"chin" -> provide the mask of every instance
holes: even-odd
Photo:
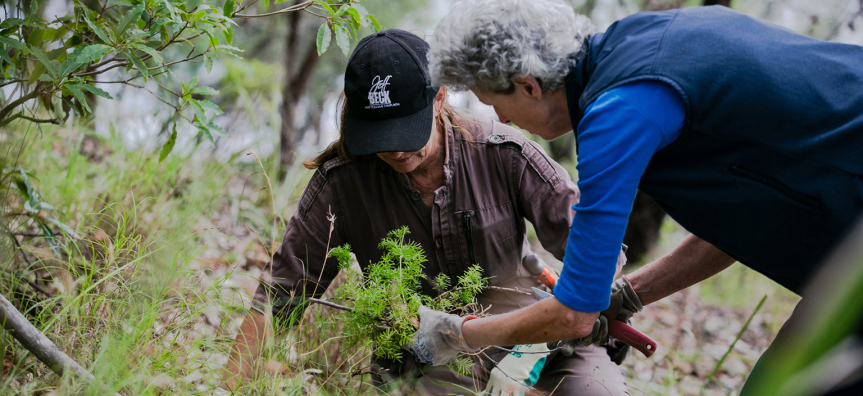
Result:
[[[401,173],[408,173],[416,169],[416,164],[410,163],[406,163],[408,164],[390,164],[390,165],[396,172]]]
[[[570,132],[572,130],[564,130],[566,131],[545,129],[538,133],[533,133],[545,140],[550,141],[554,140],[563,136]]]

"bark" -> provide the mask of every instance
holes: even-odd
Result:
[[[295,111],[299,101],[305,93],[319,58],[317,54],[315,41],[311,39],[304,57],[300,61],[298,51],[298,45],[300,33],[299,28],[302,13],[298,12],[289,13],[289,29],[286,44],[285,61],[286,73],[285,84],[282,90],[283,101],[279,109],[281,120],[280,143],[280,163],[279,180],[283,180],[286,174],[287,169],[294,161],[296,147],[300,132],[295,126]]]
[[[94,378],[91,374],[62,351],[49,339],[31,324],[4,296],[0,294],[0,319],[3,323],[3,327],[17,340],[40,361],[44,363],[60,377],[66,370],[70,370],[79,377],[91,382]]]

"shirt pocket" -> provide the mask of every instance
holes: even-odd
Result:
[[[524,236],[519,237],[518,228],[518,219],[511,201],[474,210],[466,210],[455,212],[459,226],[461,253],[461,261],[464,270],[475,264],[479,264],[483,270],[483,276],[490,277],[489,284],[496,284],[515,275],[517,271],[517,266],[520,262],[522,244]]]

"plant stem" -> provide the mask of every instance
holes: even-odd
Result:
[[[353,308],[348,307],[324,300],[322,300],[315,298],[309,298],[308,300],[311,302],[318,304],[323,305],[342,310],[349,311],[353,311]]]
[[[757,313],[763,305],[768,295],[764,295],[744,325],[738,333],[734,340],[730,345],[728,349],[723,356],[717,363],[713,371],[709,374],[707,378],[703,384],[700,393],[702,393],[708,384],[713,380],[715,375],[721,367],[727,357],[731,352],[736,344],[737,341],[741,338],[742,334],[746,331],[752,320]]]

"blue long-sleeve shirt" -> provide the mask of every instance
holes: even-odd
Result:
[[[640,81],[612,89],[599,96],[586,110],[577,128],[578,162],[577,167],[581,200],[573,208],[576,212],[572,224],[563,262],[564,266],[559,282],[554,291],[556,298],[570,308],[584,312],[596,312],[604,310],[609,306],[610,287],[629,216],[640,180],[654,154],[667,146],[680,135],[685,116],[685,106],[679,94],[669,85],[656,81]]]

